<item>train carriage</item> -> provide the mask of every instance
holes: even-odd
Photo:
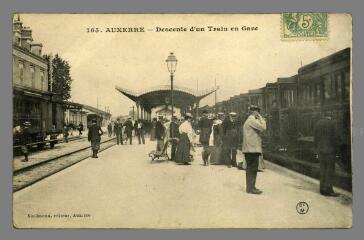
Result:
[[[53,100],[56,96],[48,92],[42,92],[32,89],[22,88],[14,85],[13,90],[13,127],[21,126],[25,122],[30,122],[31,124],[29,130],[31,143],[41,149],[45,145],[45,141],[48,136],[62,132],[64,111],[63,110],[62,104]],[[20,141],[18,135],[14,134],[13,142],[14,146],[18,146]]]
[[[298,100],[297,111],[300,115],[298,119],[297,128],[301,136],[301,142],[305,142],[305,144],[311,146],[309,152],[309,158],[313,159],[312,155],[313,149],[313,140],[313,126],[321,116],[323,112],[331,112],[337,127],[340,139],[341,160],[345,168],[350,169],[351,155],[351,130],[350,107],[350,47],[334,54],[302,67],[298,71],[298,79],[297,92]]]

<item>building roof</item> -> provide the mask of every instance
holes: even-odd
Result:
[[[250,94],[258,94],[263,93],[263,89],[261,88],[257,89],[249,90],[248,93]]]
[[[115,89],[133,101],[141,104],[145,108],[150,109],[159,106],[167,104],[171,104],[171,89],[170,85],[162,85],[154,87],[145,89],[139,92],[134,91],[116,86]],[[174,85],[173,105],[180,108],[185,107],[194,103],[198,101],[216,91],[220,87],[213,87],[213,88],[198,92],[188,88]]]
[[[100,115],[106,116],[110,117],[111,115],[111,113],[106,112],[102,110],[96,108],[88,105],[82,104],[83,108],[90,111]]]
[[[294,76],[282,78],[278,78],[277,80],[279,84],[286,83],[296,83],[297,79],[297,75],[294,75]]]

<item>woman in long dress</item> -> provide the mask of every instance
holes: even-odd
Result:
[[[222,122],[220,119],[216,119],[213,123],[211,135],[209,144],[211,147],[210,163],[213,164],[224,164],[221,157],[222,143],[222,128],[221,126]]]
[[[184,121],[179,127],[180,138],[179,141],[176,153],[176,163],[182,163],[186,165],[190,165],[190,163],[192,160],[190,156],[191,147],[193,150],[193,146],[194,132],[191,123],[192,119],[192,115],[188,113],[187,113],[185,117],[184,116]]]
[[[151,141],[155,141],[156,140],[155,136],[156,130],[156,118],[153,118],[153,120],[151,124],[150,139]]]

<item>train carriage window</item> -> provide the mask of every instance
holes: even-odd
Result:
[[[285,90],[284,90],[283,94],[283,98],[281,104],[282,102],[282,107],[288,107],[289,105],[289,90],[287,89]]]
[[[345,99],[349,99],[350,95],[350,73],[347,71],[345,71],[344,76],[344,93]]]
[[[315,90],[313,85],[311,84],[309,85],[308,86],[308,102],[309,104],[313,104],[314,102]]]
[[[332,74],[331,77],[331,85],[332,99],[336,99],[336,89],[335,78]]]
[[[333,95],[332,88],[332,83],[331,79],[329,75],[327,75],[323,78],[324,88],[324,95],[325,101],[330,101],[328,100],[332,99]]]
[[[290,102],[290,106],[293,106],[295,104],[294,97],[294,90],[291,89],[290,92],[290,100],[291,98]]]
[[[321,91],[321,83],[316,83],[315,86],[316,91],[315,98],[315,103],[319,105],[322,103],[321,98],[322,100]]]
[[[335,73],[335,80],[336,94],[336,98],[339,100],[343,99],[342,98],[342,75],[341,73],[337,73],[336,75]]]

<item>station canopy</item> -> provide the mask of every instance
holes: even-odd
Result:
[[[139,92],[135,92],[118,86],[115,87],[117,91],[118,91],[146,109],[151,109],[163,105],[171,105],[171,85],[162,85],[151,88],[145,89]],[[218,89],[218,86],[213,88],[198,92],[191,89],[179,86],[174,85],[173,94],[173,105],[178,108],[185,108],[199,102],[200,100],[214,92]]]

